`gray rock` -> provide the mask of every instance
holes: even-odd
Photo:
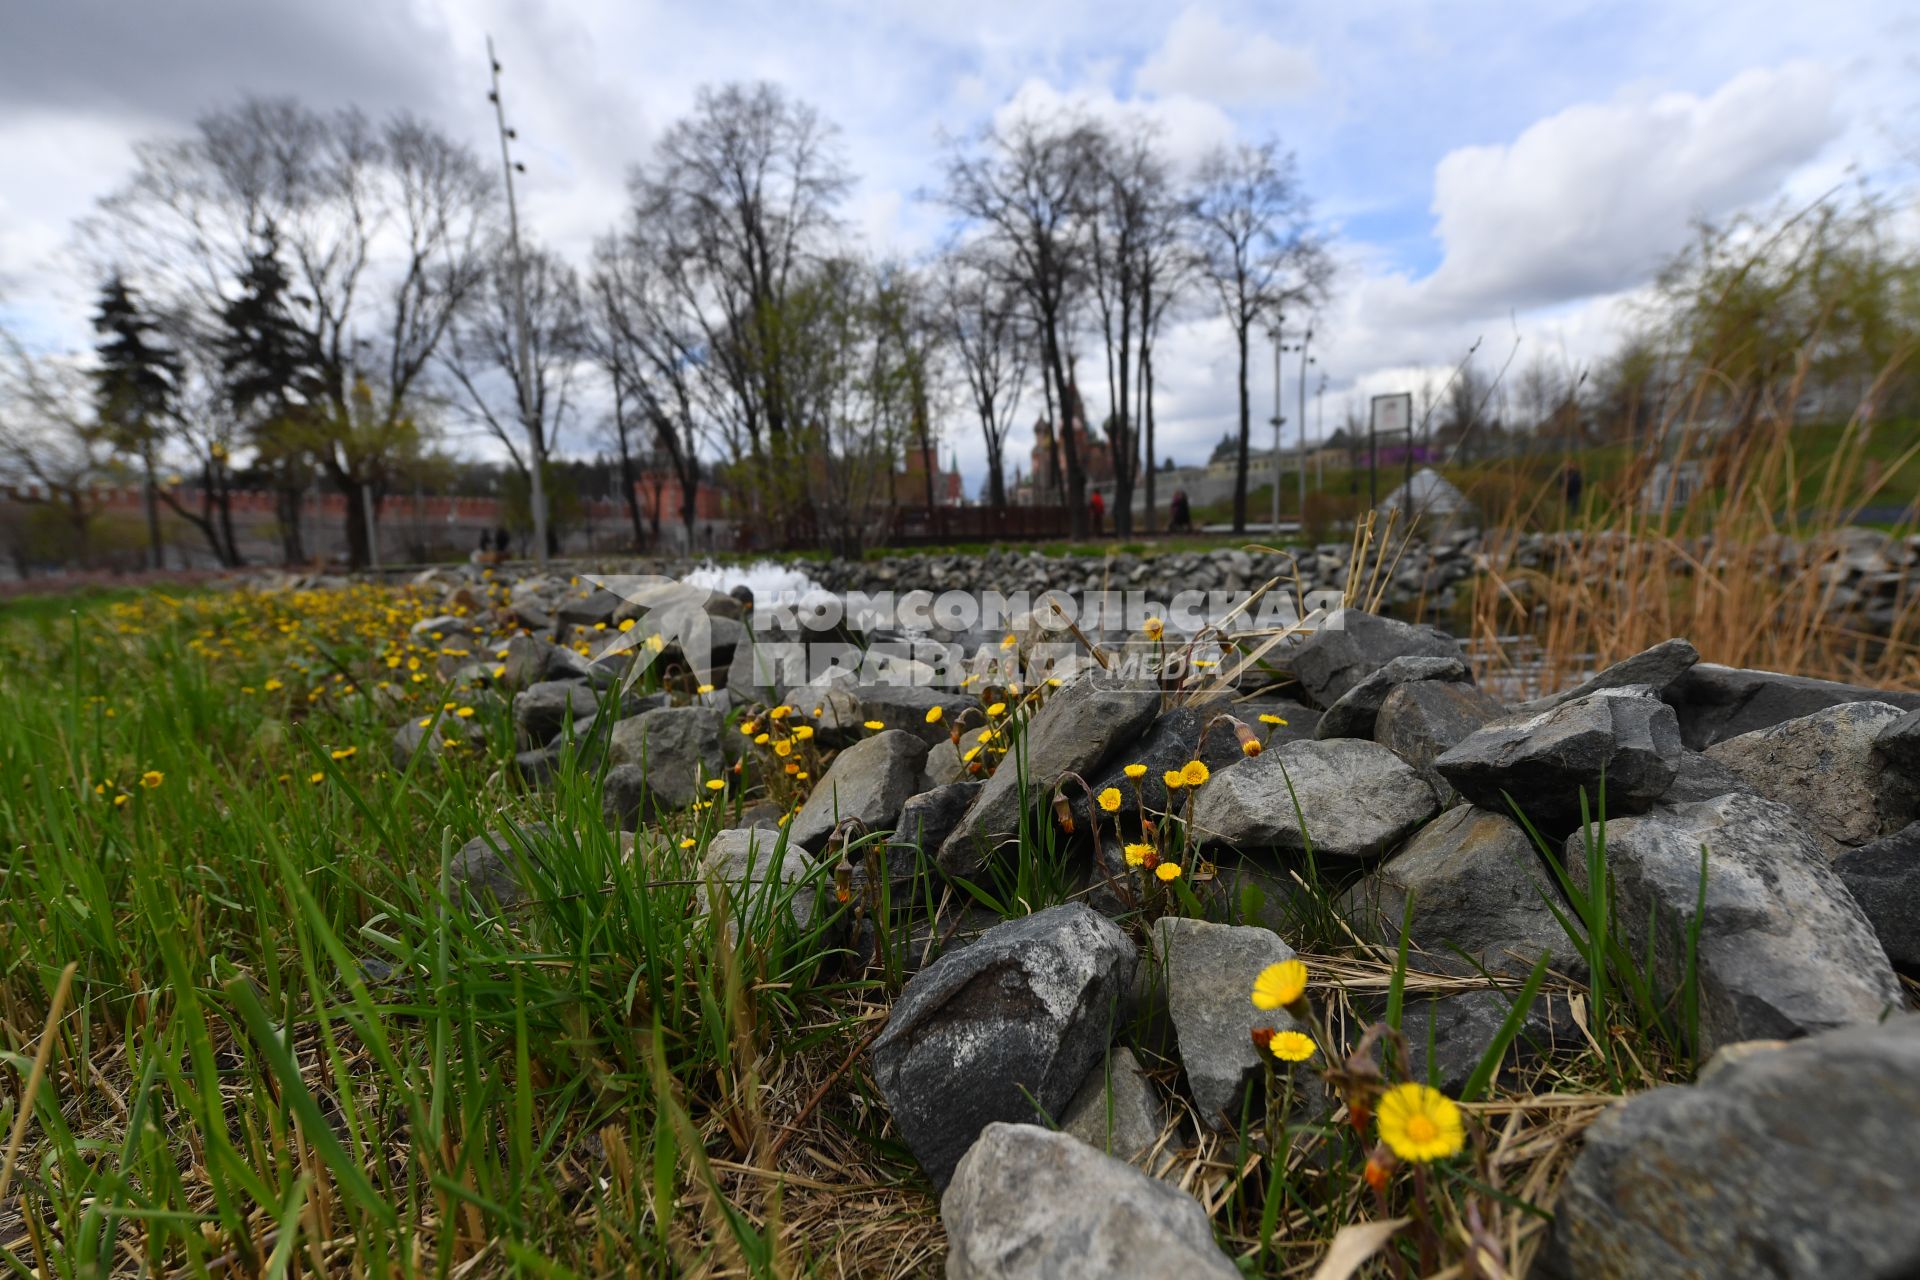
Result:
[[[1316,855],[1355,859],[1375,857],[1385,853],[1438,811],[1433,790],[1390,750],[1375,743],[1352,739],[1290,742],[1216,772],[1195,794],[1191,821],[1201,839],[1242,848],[1273,848],[1302,852],[1309,837]]]
[[[863,885],[875,872],[876,859],[881,859],[890,886],[897,891],[910,884],[917,873],[931,868],[939,847],[960,824],[983,784],[969,781],[940,785],[908,799],[902,806],[893,835],[887,839],[883,852],[869,845],[867,855],[855,868],[853,879],[856,896]]]
[[[1409,1078],[1428,1081],[1451,1096],[1458,1096],[1479,1065],[1511,1011],[1518,993],[1486,989],[1407,1001],[1402,1011],[1402,1029],[1409,1045]],[[1537,995],[1502,1060],[1502,1071],[1562,1054],[1577,1054],[1588,1047],[1565,995]]]
[[[1507,710],[1497,699],[1470,685],[1461,683],[1421,682],[1395,687],[1384,701],[1375,721],[1373,737],[1416,770],[1434,791],[1442,807],[1450,807],[1459,799],[1454,788],[1434,767],[1437,759],[1490,721],[1504,716]]]
[[[1736,793],[1607,823],[1606,858],[1615,886],[1619,930],[1634,956],[1646,954],[1650,920],[1654,931],[1654,979],[1668,993],[1679,989],[1687,925],[1697,913],[1702,846],[1707,850],[1706,894],[1697,961],[1701,1037],[1706,1051],[1735,1040],[1795,1036],[1876,1019],[1902,1004],[1901,990],[1867,919],[1831,866],[1820,842],[1785,807],[1759,797]],[[1581,832],[1568,838],[1564,862],[1574,883],[1586,890]]]
[[[1405,623],[1351,608],[1333,610],[1319,627],[1290,652],[1290,665],[1295,677],[1317,705],[1328,709],[1356,684],[1397,657],[1433,657],[1465,660],[1458,641],[1433,627]]]
[[[1102,1063],[1097,1063],[1061,1118],[1060,1129],[1105,1153],[1132,1164],[1140,1164],[1155,1148],[1166,1125],[1166,1109],[1151,1081],[1146,1078],[1135,1055],[1126,1047],[1116,1047]]]
[[[647,810],[647,773],[640,766],[632,764],[618,764],[607,769],[602,782],[602,815],[610,829],[622,831],[637,831],[649,814]]]
[[[964,731],[956,743],[951,737],[942,738],[928,749],[926,767],[927,785],[934,786],[985,778],[984,767],[977,754],[972,761],[963,759],[964,754],[980,746],[980,736],[989,726],[983,725]]]
[[[737,940],[739,923],[746,921],[751,936],[765,927],[782,910],[793,927],[803,927],[811,921],[819,904],[818,869],[800,848],[782,840],[780,831],[763,828],[735,828],[715,832],[702,852],[699,871],[703,881],[695,890],[695,910],[704,916],[712,907],[714,889],[725,889],[729,902],[728,930]]]
[[[1698,751],[1718,742],[1844,703],[1872,701],[1886,702],[1908,710],[1920,709],[1920,692],[1874,689],[1759,670],[1734,668],[1700,662],[1674,681],[1663,696],[1675,708],[1684,744]]]
[[[1228,709],[1252,727],[1266,739],[1269,734],[1273,743],[1314,737],[1323,712],[1291,699],[1261,696],[1224,704],[1206,704],[1209,710]],[[1262,722],[1259,717],[1264,714],[1273,715],[1287,723],[1276,726]]]
[[[1920,1017],[1900,1016],[1885,1024],[1837,1031],[1739,1057],[1694,1086],[1668,1086],[1618,1102],[1590,1126],[1557,1204],[1552,1252],[1560,1274],[1607,1280],[1660,1280],[1702,1277],[1773,1277],[1804,1280],[1844,1277],[1892,1279],[1920,1274],[1920,1214],[1914,1213],[1914,1188],[1920,1185]]]
[[[623,601],[621,597],[608,590],[596,587],[586,592],[573,594],[559,604],[555,614],[559,622],[567,625],[590,628],[595,624],[610,624]]]
[[[600,695],[587,684],[574,681],[542,681],[526,687],[514,696],[512,707],[513,720],[519,745],[524,749],[547,745],[563,728],[569,717],[576,721],[582,721],[596,714],[600,707]]]
[[[726,687],[740,700],[776,703],[788,689],[805,681],[804,659],[799,647],[771,637],[758,640],[749,633],[736,644],[727,668]]]
[[[1920,777],[1920,709],[1907,712],[1898,720],[1886,726],[1876,740],[1876,747],[1891,767],[1901,770],[1909,777]]]
[[[1920,777],[1892,767],[1876,747],[1877,737],[1904,717],[1899,707],[1879,702],[1851,702],[1718,742],[1704,753],[1733,772],[1759,794],[1789,807],[1821,832],[1844,845],[1857,846],[1904,827],[1920,809]]]
[[[904,802],[914,794],[928,750],[922,738],[899,730],[887,730],[863,739],[842,750],[819,779],[791,825],[790,840],[816,852],[840,820],[855,819],[869,832],[894,828]]]
[[[1545,834],[1556,838],[1579,824],[1583,788],[1596,815],[1600,806],[1600,784],[1604,775],[1607,814],[1643,813],[1667,790],[1676,775],[1681,747],[1672,709],[1652,697],[1611,688],[1567,702],[1549,711],[1491,721],[1438,758],[1433,766],[1465,799],[1489,809],[1506,810],[1510,795]]]
[[[1388,946],[1398,945],[1410,896],[1414,905],[1408,933],[1412,944],[1447,965],[1457,963],[1461,952],[1487,970],[1526,974],[1541,954],[1550,955],[1554,969],[1571,974],[1583,969],[1577,952],[1556,919],[1549,902],[1566,909],[1559,890],[1523,828],[1507,815],[1469,805],[1448,811],[1419,831],[1402,850],[1349,890],[1340,903],[1349,922],[1364,939]]]
[[[1657,697],[1699,661],[1699,652],[1685,639],[1677,638],[1662,642],[1612,665],[1572,688],[1518,705],[1513,710],[1519,714],[1531,714],[1547,710],[1603,689],[1639,686],[1649,688]]]
[[[735,619],[710,613],[697,602],[683,600],[652,609],[636,624],[633,633],[641,637],[660,636],[663,646],[659,654],[662,660],[681,659],[704,681],[717,683],[717,672],[730,671],[734,654],[747,639],[747,628]]]
[[[1011,754],[986,783],[967,818],[940,849],[939,864],[948,875],[977,876],[994,849],[1017,835],[1023,802],[1038,808],[1064,773],[1092,774],[1142,733],[1159,711],[1161,696],[1157,690],[1087,676],[1054,692],[1026,725],[1016,752],[1024,757],[1027,786],[1023,795],[1015,754]]]
[[[721,742],[721,717],[711,709],[700,707],[664,707],[618,721],[612,728],[608,754],[613,765],[635,765],[644,772],[647,801],[657,810],[682,809],[703,795],[703,781],[720,776],[725,764]]]
[[[1072,903],[997,925],[960,950],[950,950],[907,983],[872,1051],[875,1078],[901,1134],[937,1188],[945,1187],[961,1157],[986,1125],[994,1121],[1031,1121],[1036,1103],[1048,1115],[1062,1114],[1090,1071],[1102,1057],[1124,1015],[1121,1007],[1132,982],[1137,953],[1119,928],[1085,906]]]
[[[1241,1273],[1216,1245],[1208,1217],[1194,1197],[1066,1135],[1028,1124],[993,1123],[986,1128],[959,1167],[940,1204],[948,1239],[947,1280],[1099,1280],[1119,1276],[1237,1279]]]
[[[1149,939],[1152,966],[1163,988],[1186,1078],[1200,1119],[1218,1132],[1236,1130],[1244,1107],[1260,1115],[1258,1088],[1265,1077],[1261,1057],[1250,1036],[1254,1029],[1305,1030],[1283,1010],[1263,1011],[1250,1001],[1254,980],[1266,966],[1295,957],[1293,949],[1267,928],[1225,925],[1177,917],[1163,917],[1153,922]],[[1295,1066],[1295,1089],[1301,1088],[1312,1073],[1311,1063]]]
[[[500,682],[508,689],[519,690],[545,679],[549,654],[557,649],[551,642],[532,635],[516,635],[507,642],[507,654],[502,663],[505,670]]]
[[[396,767],[405,770],[416,755],[424,751],[429,760],[444,754],[447,742],[451,741],[463,747],[475,746],[484,740],[484,730],[473,720],[459,718],[447,711],[426,716],[412,718],[395,730],[391,740],[391,752]]]
[[[1216,771],[1242,759],[1242,751],[1230,726],[1219,722],[1208,732],[1205,727],[1219,715],[1232,712],[1228,703],[1204,707],[1184,706],[1165,711],[1156,718],[1144,736],[1114,754],[1104,767],[1086,778],[1096,796],[1110,786],[1119,791],[1123,802],[1115,815],[1100,811],[1098,821],[1110,829],[1121,821],[1129,832],[1137,832],[1131,821],[1139,811],[1142,798],[1150,810],[1165,811],[1169,806],[1163,775],[1197,757]],[[1084,824],[1093,818],[1089,797],[1077,787],[1068,793],[1076,821]],[[1137,785],[1125,776],[1125,766],[1136,763],[1146,765],[1147,772]],[[1275,743],[1300,736],[1281,728]],[[1250,724],[1263,738],[1266,726]],[[1204,731],[1205,744],[1195,756]]]
[[[1868,919],[1893,965],[1908,969],[1920,969],[1920,821],[1896,833],[1860,847],[1841,852],[1832,865]]]
[[[950,739],[952,720],[968,709],[979,705],[975,698],[957,691],[933,685],[862,683],[857,686],[863,720],[877,720],[890,729],[899,729],[918,735],[931,746],[941,741]],[[941,708],[944,717],[938,722],[929,724],[925,716],[936,706]]]
[[[1660,803],[1670,805],[1707,800],[1735,792],[1754,793],[1754,788],[1723,764],[1706,754],[1684,749],[1680,755],[1675,779],[1660,799]]]
[[[455,900],[482,907],[491,903],[503,908],[512,908],[527,900],[519,865],[522,857],[537,860],[538,853],[533,844],[551,833],[545,823],[531,823],[514,830],[500,830],[487,832],[468,841],[451,859],[448,872],[451,895]]]
[[[1387,696],[1402,685],[1428,681],[1471,685],[1472,677],[1465,661],[1454,657],[1398,657],[1362,678],[1328,708],[1316,725],[1314,736],[1321,739],[1346,737],[1368,739],[1376,738],[1375,721]]]

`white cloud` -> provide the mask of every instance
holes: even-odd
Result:
[[[1147,99],[1120,99],[1107,89],[1085,88],[1064,91],[1038,78],[1026,81],[995,113],[995,124],[1002,126],[1021,119],[1055,120],[1076,115],[1113,127],[1118,133],[1137,131],[1155,140],[1177,174],[1185,171],[1211,150],[1231,142],[1236,135],[1235,121],[1216,105],[1179,93]]]
[[[1692,219],[1719,216],[1777,192],[1783,180],[1839,134],[1834,78],[1825,68],[1807,62],[1748,70],[1705,98],[1681,93],[1625,96],[1610,102],[1576,105],[1530,125],[1511,144],[1460,148],[1448,153],[1436,167],[1433,206],[1445,260],[1419,290],[1421,303],[1437,314],[1550,303],[1615,290],[1644,279],[1685,241]]]
[[[1314,58],[1307,50],[1283,44],[1264,33],[1232,30],[1211,13],[1193,7],[1182,11],[1168,29],[1164,42],[1144,63],[1135,76],[1135,89],[1159,93],[1182,93],[1230,106],[1253,106],[1296,99],[1316,88],[1320,79]]]

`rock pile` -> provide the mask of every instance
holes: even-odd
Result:
[[[835,751],[798,810],[746,818],[710,841],[703,863],[714,886],[774,886],[797,921],[922,877],[984,886],[1043,843],[1059,861],[1071,901],[961,928],[943,918],[915,926],[936,957],[906,982],[869,1060],[898,1136],[941,1191],[953,1275],[1237,1274],[1192,1196],[1152,1176],[1198,1125],[1228,1134],[1267,1106],[1266,1081],[1286,1078],[1288,1103],[1306,1118],[1337,1106],[1311,1068],[1273,1076],[1254,1034],[1294,1028],[1290,1014],[1249,1003],[1251,977],[1291,956],[1299,884],[1331,885],[1357,938],[1392,945],[1405,925],[1417,962],[1428,973],[1525,975],[1543,955],[1565,985],[1527,1011],[1509,1063],[1585,1047],[1565,998],[1587,975],[1563,924],[1589,892],[1583,807],[1606,818],[1604,858],[1625,944],[1675,993],[1693,948],[1700,1041],[1728,1064],[1691,1085],[1626,1100],[1598,1123],[1574,1167],[1553,1250],[1569,1275],[1906,1274],[1920,1267],[1920,1238],[1905,1204],[1920,1170],[1920,1039],[1893,967],[1920,965],[1920,696],[1706,666],[1683,640],[1655,647],[1558,696],[1511,708],[1475,686],[1456,641],[1438,630],[1353,611],[1277,655],[1288,684],[1249,702],[1188,703],[1154,686],[1069,674],[1024,716],[981,719],[974,691],[836,677],[796,686],[759,667],[731,596],[695,606],[732,625],[726,661],[648,699],[618,694],[590,658],[630,615],[641,635],[681,635],[633,604],[547,579],[516,583],[502,618],[526,630],[482,681],[506,696],[521,758],[604,740],[607,819],[626,828],[691,805],[740,760],[739,722],[785,697]],[[1405,1016],[1420,1072],[1457,1089],[1507,1016],[1508,996],[1487,988],[1410,999]],[[493,837],[465,848],[453,868],[476,900],[523,907],[538,893],[518,841]],[[1156,890],[1128,837],[1149,815],[1182,828],[1181,862]],[[965,579],[975,568],[935,557],[862,563],[872,581]],[[1252,586],[1270,567],[1241,552],[1193,558],[1188,578]],[[396,761],[480,728],[464,719],[396,730]],[[1051,566],[990,555],[977,568],[1016,590]],[[876,835],[856,867],[836,852],[848,831]],[[991,771],[983,725],[1017,740]],[[1910,570],[1913,547],[1873,552]],[[1753,1039],[1795,1042],[1740,1057]],[[1167,897],[1147,910],[1135,883]]]

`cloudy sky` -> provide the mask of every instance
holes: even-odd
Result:
[[[1326,378],[1329,430],[1350,397],[1413,387],[1422,371],[1449,366],[1478,338],[1497,365],[1515,341],[1578,367],[1603,351],[1658,262],[1684,242],[1690,221],[1782,199],[1808,199],[1855,175],[1885,186],[1904,182],[1920,143],[1920,11],[1890,0],[1613,2],[1490,0],[1474,4],[1128,3],[1123,0],[565,0],[166,0],[11,0],[0,16],[0,320],[46,347],[84,344],[90,285],[73,275],[73,222],[126,173],[135,140],[185,128],[200,111],[248,92],[295,95],[313,104],[413,109],[479,146],[491,145],[484,38],[499,42],[510,109],[525,145],[524,212],[539,236],[578,258],[622,208],[624,173],[705,83],[768,78],[814,104],[841,129],[846,158],[860,177],[845,214],[880,249],[913,256],[940,242],[947,216],[927,195],[939,182],[942,141],[1005,111],[1070,104],[1097,115],[1144,119],[1177,164],[1231,138],[1276,137],[1293,152],[1343,264],[1336,297],[1316,322],[1314,349]],[[1222,325],[1199,313],[1183,319],[1162,345],[1160,423],[1174,455],[1194,459],[1225,429],[1233,407],[1233,362]],[[958,419],[952,437],[972,483],[981,451]],[[1255,400],[1271,403],[1271,368],[1262,361]]]

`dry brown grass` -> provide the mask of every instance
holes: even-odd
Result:
[[[1535,692],[1548,692],[1588,672],[1677,635],[1692,641],[1706,661],[1821,677],[1876,687],[1920,685],[1920,594],[1905,580],[1892,601],[1891,626],[1876,630],[1841,595],[1848,552],[1884,547],[1899,555],[1901,534],[1854,528],[1861,507],[1873,500],[1880,482],[1867,474],[1865,423],[1850,423],[1844,442],[1816,484],[1806,481],[1790,420],[1761,421],[1742,433],[1709,437],[1678,422],[1667,424],[1634,464],[1596,497],[1584,522],[1558,539],[1559,554],[1534,567],[1521,563],[1522,534],[1540,506],[1560,501],[1557,481],[1537,489],[1526,503],[1501,514],[1486,541],[1485,572],[1474,581],[1467,607],[1467,627],[1485,674]],[[1663,455],[1700,464],[1706,487],[1691,503],[1646,511],[1638,499],[1654,462]],[[1920,454],[1918,442],[1885,472],[1896,471]]]

